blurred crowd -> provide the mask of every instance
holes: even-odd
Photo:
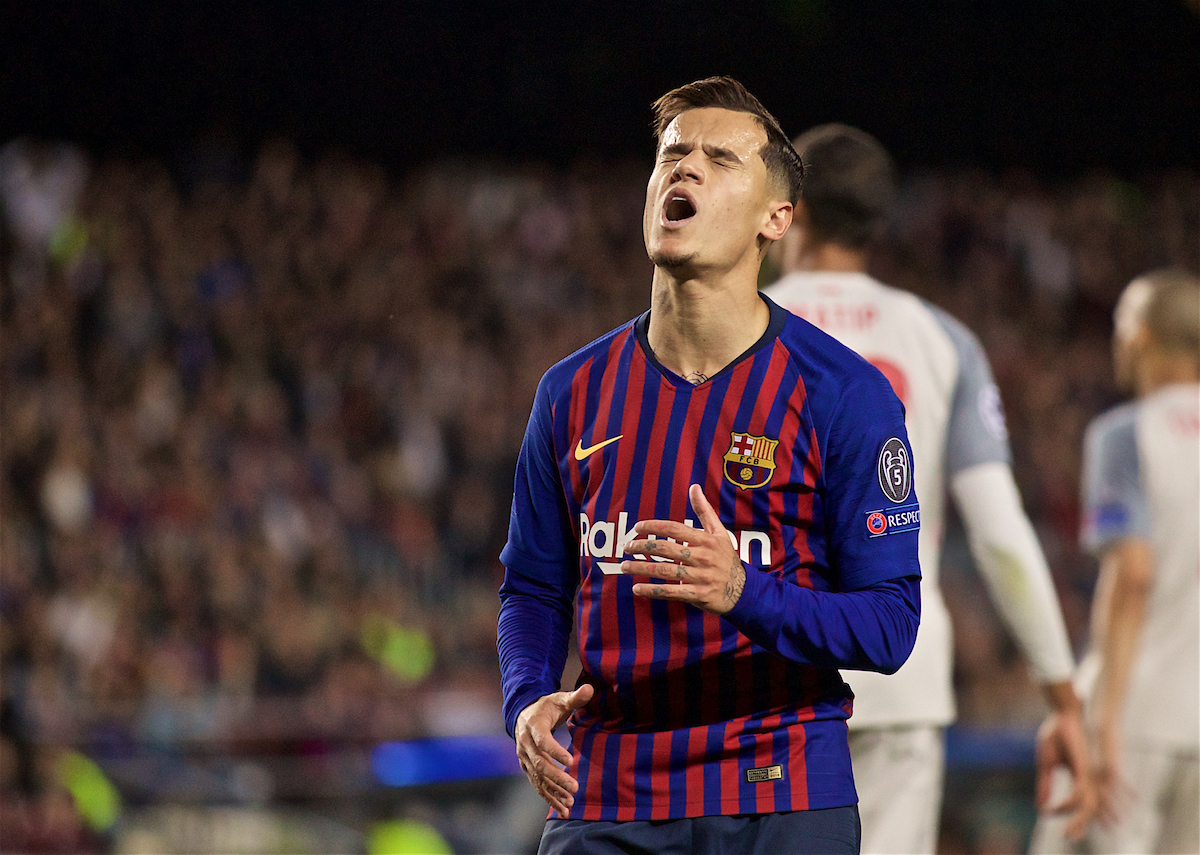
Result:
[[[26,852],[86,849],[102,834],[70,811],[60,752],[76,748],[104,762],[152,753],[156,788],[187,787],[174,757],[200,744],[220,752],[276,750],[311,758],[302,775],[319,784],[331,746],[501,729],[495,646],[496,595],[515,461],[536,383],[551,363],[647,307],[650,274],[639,229],[648,164],[587,161],[565,168],[448,160],[398,171],[338,153],[307,159],[285,140],[268,143],[246,162],[230,147],[210,143],[177,162],[90,157],[73,147],[17,140],[0,151],[0,200],[4,215],[0,353],[0,796],[0,837],[26,840]],[[992,360],[1007,409],[1019,484],[1051,563],[1074,642],[1083,644],[1094,570],[1075,548],[1080,437],[1087,419],[1118,399],[1107,357],[1111,305],[1134,274],[1168,263],[1200,268],[1200,174],[1184,171],[1122,179],[1104,173],[1054,186],[1029,175],[940,170],[906,175],[901,203],[874,263],[877,276],[942,305],[979,333]],[[1037,720],[1040,702],[1006,634],[978,592],[964,550],[950,547],[943,575],[957,626],[959,708],[967,721],[1004,724]]]

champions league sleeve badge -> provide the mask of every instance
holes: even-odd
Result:
[[[901,440],[895,436],[886,441],[879,455],[877,470],[880,487],[889,500],[895,504],[902,504],[910,495],[912,482],[911,464],[908,451]]]
[[[866,512],[866,526],[868,539],[920,529],[920,508],[916,502],[904,504],[911,494],[912,484],[911,462],[908,450],[899,438],[893,437],[885,442],[878,458],[877,473],[880,486],[888,500],[899,507],[882,508]]]
[[[727,480],[742,490],[761,487],[768,483],[776,467],[774,456],[778,441],[759,436],[732,432],[730,449],[724,454],[724,475]]]

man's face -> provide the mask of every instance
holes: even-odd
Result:
[[[767,142],[766,134],[753,115],[717,108],[698,108],[681,113],[664,129],[655,166],[648,183],[643,225],[647,253],[656,266],[681,276],[692,277],[704,270],[729,269],[751,258],[757,263],[760,236],[770,230],[772,204],[780,194],[775,191],[760,153]]]

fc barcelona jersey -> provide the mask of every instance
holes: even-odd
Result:
[[[570,816],[575,819],[633,820],[826,808],[856,803],[846,733],[854,696],[837,669],[765,649],[741,632],[767,604],[766,592],[796,586],[816,592],[854,592],[888,580],[919,576],[917,537],[920,519],[901,405],[881,373],[835,340],[767,300],[771,321],[756,345],[714,377],[696,386],[658,364],[646,339],[647,313],[555,364],[541,380],[519,459],[508,542],[501,557],[510,573],[575,592],[574,617],[584,681],[595,685],[595,696],[568,721],[573,761],[568,770],[580,784]],[[687,604],[634,597],[630,589],[637,579],[620,573],[624,545],[638,520],[669,519],[700,527],[686,493],[698,483],[720,517],[750,577],[742,597],[727,616],[712,615]]]

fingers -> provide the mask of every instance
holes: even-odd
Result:
[[[573,711],[581,708],[591,701],[595,691],[594,686],[588,683],[584,683],[568,695],[566,702],[569,709]]]
[[[571,753],[555,740],[550,732],[536,731],[531,734],[531,740],[535,748],[543,755],[564,765],[569,765],[571,761]]]
[[[1082,839],[1092,821],[1097,817],[1100,806],[1100,796],[1092,775],[1086,752],[1086,744],[1080,750],[1072,751],[1068,759],[1074,776],[1075,785],[1069,801],[1075,802],[1076,806],[1072,820],[1068,824],[1065,831],[1070,839],[1076,841]]]
[[[572,692],[558,692],[557,699],[559,710],[558,716],[550,730],[558,730],[566,720],[571,717],[571,713],[581,709],[588,704],[595,692],[595,688],[589,683],[584,683]],[[569,763],[570,754],[566,760],[557,754],[553,756],[562,764]],[[551,742],[558,745],[551,737]]]
[[[530,759],[526,759],[526,773],[539,791],[565,802],[573,802],[573,795],[578,789],[578,783],[568,772],[556,765],[545,755],[535,755]]]
[[[1081,795],[1079,785],[1075,784],[1069,794],[1060,802],[1046,807],[1045,812],[1054,815],[1074,812],[1081,802]]]
[[[521,767],[534,789],[560,817],[566,818],[574,801],[574,795],[578,790],[578,783],[563,766],[569,766],[572,760],[571,754],[555,740],[550,732],[540,727],[531,727],[518,739],[517,752]],[[593,689],[586,685],[587,691],[577,690],[571,693],[563,693],[566,703],[583,698],[589,698]]]
[[[1064,829],[1064,832],[1069,839],[1077,842],[1083,838],[1091,822],[1093,814],[1092,810],[1084,808],[1080,808],[1075,813]]]
[[[571,752],[554,739],[553,731],[576,710],[587,705],[594,698],[595,687],[586,683],[570,692],[558,692],[544,696],[526,707],[518,717],[516,732],[517,754],[521,767],[535,790],[560,817],[566,818],[574,802],[574,795],[578,790],[578,784],[565,767],[569,768],[573,760]]]
[[[1068,838],[1073,841],[1078,841],[1083,838],[1093,820],[1097,816],[1099,805],[1097,793],[1090,780],[1084,778],[1076,779],[1074,788],[1070,796],[1061,808],[1062,812],[1072,812],[1072,816],[1064,830]]]
[[[570,810],[574,802],[573,796],[561,792],[553,789],[548,788],[538,792],[542,797],[553,810],[557,813],[559,817],[564,819],[568,818]]]
[[[622,570],[629,574],[661,578],[689,579],[689,574],[683,565],[703,563],[704,546],[654,539],[639,539],[626,542],[623,548],[624,554],[652,556],[663,560],[653,562],[630,560],[623,561]],[[689,529],[693,538],[698,533],[693,529]]]
[[[642,561],[628,560],[621,563],[621,571],[627,575],[633,575],[659,579],[690,580],[692,576],[685,567],[677,563],[654,563]]]
[[[694,590],[688,586],[669,584],[647,583],[639,583],[632,586],[633,595],[651,599],[670,600],[693,603],[697,603],[698,598]]]
[[[689,498],[699,521],[708,534],[720,534],[726,531],[717,513],[705,496],[699,484],[692,484],[689,489]]]
[[[578,789],[578,784],[571,776],[551,762],[543,755],[534,755],[520,756],[521,767],[534,789],[560,817],[566,818],[574,801],[574,794]]]
[[[649,535],[653,535],[659,538],[671,538],[677,541],[685,542],[701,533],[698,529],[680,522],[669,520],[644,520],[636,523],[633,530],[641,539]]]

